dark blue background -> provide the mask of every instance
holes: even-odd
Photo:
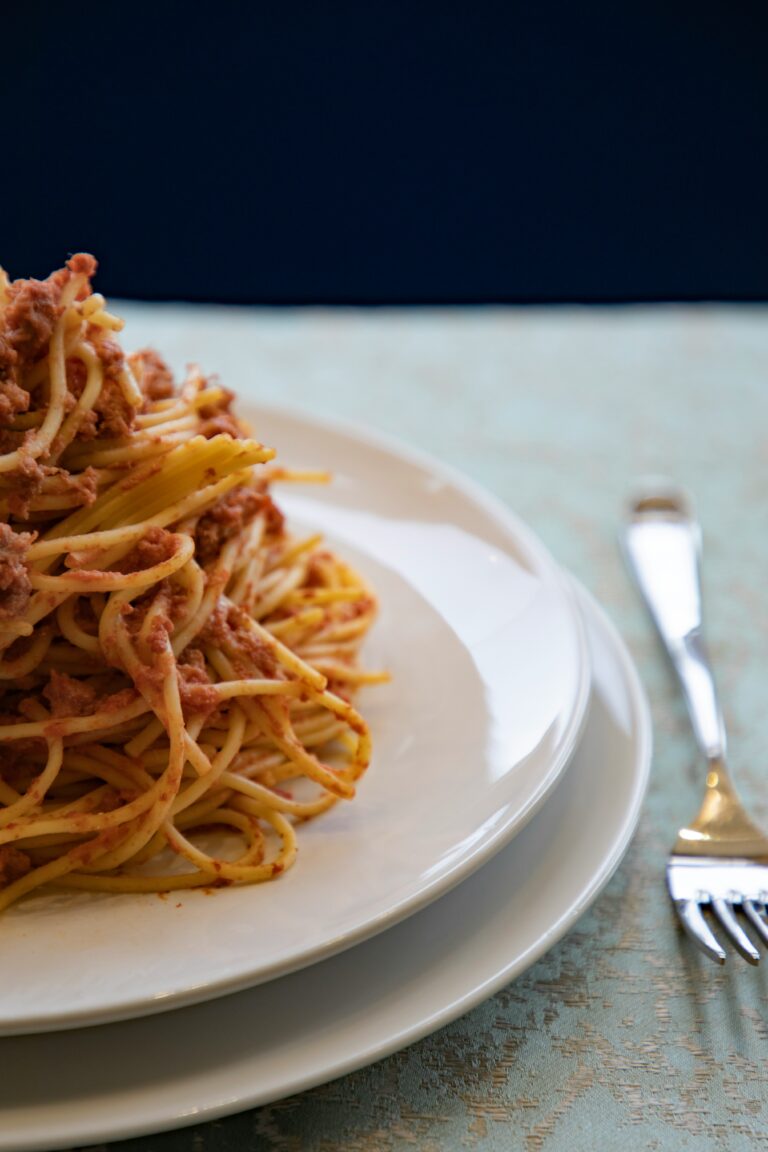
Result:
[[[518,3],[234,2],[79,5],[30,1],[2,14],[0,258],[12,275],[43,275],[73,250],[92,250],[101,260],[100,288],[108,293],[147,297],[259,302],[609,301],[631,299],[768,299],[767,12],[764,2]]]

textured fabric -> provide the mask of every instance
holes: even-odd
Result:
[[[743,1150],[768,1147],[768,962],[756,971],[735,956],[723,971],[695,953],[676,928],[662,879],[665,856],[677,828],[698,806],[702,778],[683,706],[639,601],[626,576],[615,544],[623,500],[637,478],[650,472],[669,474],[693,491],[704,528],[707,619],[728,724],[734,775],[755,816],[768,826],[768,671],[768,543],[765,478],[768,461],[768,313],[759,309],[520,310],[279,313],[125,305],[128,344],[154,342],[179,366],[194,358],[230,385],[259,399],[354,419],[426,449],[480,480],[517,510],[605,606],[631,647],[652,703],[656,746],[651,786],[637,836],[613,881],[572,932],[519,980],[456,1023],[383,1062],[303,1095],[208,1125],[113,1145],[128,1152],[300,1152],[388,1152],[401,1149],[554,1152],[582,1149]]]

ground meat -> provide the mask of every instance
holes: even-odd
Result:
[[[113,438],[123,438],[129,436],[133,426],[135,415],[135,410],[127,400],[119,384],[116,380],[106,377],[102,386],[101,392],[94,405],[94,409],[98,417],[98,435]]]
[[[11,514],[18,519],[28,519],[32,502],[41,493],[44,480],[54,478],[59,481],[55,491],[57,495],[71,493],[76,495],[78,505],[89,507],[96,498],[98,490],[98,472],[90,466],[78,474],[69,473],[66,469],[42,465],[29,456],[22,456],[19,466],[13,474],[13,488],[7,492],[8,507]]]
[[[146,637],[147,646],[152,653],[159,654],[165,651],[168,645],[168,637],[173,629],[173,621],[167,612],[160,612],[153,617],[151,626]]]
[[[119,563],[115,566],[115,570],[125,573],[141,571],[154,566],[170,558],[176,550],[173,534],[160,527],[153,526],[149,528],[144,536]]]
[[[46,352],[56,323],[62,311],[60,300],[62,290],[74,275],[82,275],[90,279],[95,273],[97,265],[92,256],[81,253],[70,258],[65,268],[54,273],[45,281],[19,279],[9,286],[7,304],[0,314],[0,425],[9,423],[15,415],[29,411],[30,395],[21,385],[22,373]],[[90,284],[86,283],[80,290],[77,298],[83,300],[90,292]]]
[[[84,275],[90,280],[95,276],[98,266],[96,259],[91,254],[85,253],[75,253],[67,262],[67,269],[74,275]]]
[[[98,433],[98,423],[99,417],[97,412],[91,408],[84,413],[74,438],[79,441],[89,441],[97,437]]]
[[[221,497],[213,507],[200,518],[195,533],[196,557],[201,564],[206,565],[218,556],[224,543],[238,534],[260,513],[265,513],[267,530],[271,532],[278,532],[282,530],[284,519],[282,514],[273,502],[265,486],[255,487],[238,487]]]
[[[129,632],[135,637],[142,627],[148,611],[153,608],[154,614],[146,642],[151,652],[159,654],[166,650],[168,637],[173,630],[176,622],[183,616],[188,598],[186,590],[168,580],[162,580],[132,605],[127,604],[122,607],[122,614]]]
[[[51,281],[16,280],[8,289],[8,302],[2,316],[5,338],[16,354],[18,367],[22,367],[34,362],[47,348],[57,320],[62,310],[58,302],[59,294]]]
[[[226,651],[238,675],[246,678],[252,676],[254,671],[266,678],[274,678],[277,671],[277,662],[273,653],[266,643],[250,628],[247,614],[237,605],[224,603],[220,601],[208,619],[201,633],[202,640]]]
[[[79,503],[83,506],[88,507],[95,502],[98,492],[98,472],[89,465],[81,474],[70,474],[62,470],[62,474],[67,477],[67,486],[68,490],[76,492],[79,498]]]
[[[33,535],[26,533],[16,533],[6,523],[0,523],[0,620],[18,616],[24,609],[31,594],[31,586],[25,559],[27,551],[34,539]]]
[[[65,360],[65,365],[67,385],[69,391],[73,397],[77,398],[81,395],[87,379],[87,369],[83,360],[78,357],[70,357]]]
[[[32,864],[29,856],[11,844],[0,846],[0,888],[5,887],[24,876],[31,870]]]
[[[20,374],[46,350],[61,310],[58,303],[59,291],[51,281],[30,280],[17,280],[8,287],[8,301],[0,316],[0,423],[7,424],[18,414],[28,411],[30,398],[25,389],[19,386]]]
[[[218,697],[213,687],[206,668],[203,653],[198,649],[192,648],[186,650],[182,657],[184,662],[177,665],[178,680],[181,703],[186,720],[196,713],[213,711],[218,703]]]
[[[141,350],[130,356],[128,362],[135,376],[140,389],[148,402],[170,398],[174,393],[175,387],[172,373],[165,362],[155,350],[147,348]]]
[[[19,464],[13,474],[13,487],[9,491],[7,497],[9,510],[12,515],[20,519],[28,519],[30,503],[41,491],[44,478],[52,470],[38,464],[32,456],[22,454]]]
[[[125,357],[121,346],[114,340],[102,335],[96,342],[96,349],[106,374],[117,375],[125,364]],[[103,330],[97,329],[97,337]]]
[[[209,385],[220,388],[220,397],[213,403],[203,406],[200,410],[200,415],[202,419],[209,419],[221,414],[230,412],[232,405],[236,398],[236,394],[230,389],[220,387],[218,382],[218,378],[214,376],[209,378],[207,382]]]
[[[229,435],[235,439],[240,439],[247,435],[247,428],[235,416],[230,409],[235,399],[235,395],[230,389],[221,389],[222,396],[214,403],[203,406],[200,410],[201,425],[200,433],[208,439],[219,434]],[[211,381],[216,384],[215,378]]]
[[[17,414],[24,413],[28,410],[30,400],[29,393],[16,385],[12,378],[12,373],[16,360],[6,340],[0,334],[0,425],[8,425]]]
[[[318,551],[311,556],[308,562],[304,584],[305,588],[310,588],[325,587],[328,582],[328,567],[333,564],[333,558],[330,552],[324,551]]]
[[[66,674],[52,669],[49,682],[41,694],[49,701],[54,718],[91,715],[97,709],[97,694],[93,687],[85,682],[73,678]]]
[[[228,412],[224,412],[203,421],[199,430],[201,435],[208,439],[221,434],[230,436],[235,439],[243,438],[243,430],[234,416]]]

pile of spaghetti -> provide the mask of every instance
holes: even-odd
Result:
[[[33,890],[63,888],[115,892],[144,892],[264,881],[286,870],[295,858],[295,824],[328,809],[338,798],[351,798],[370,757],[369,729],[350,701],[359,685],[380,678],[359,670],[356,652],[375,615],[375,598],[356,573],[325,549],[318,538],[293,539],[270,495],[270,481],[297,477],[269,466],[275,452],[256,441],[231,411],[232,394],[193,369],[179,388],[156,352],[125,356],[114,336],[123,326],[91,289],[95,260],[80,254],[46,280],[8,281],[0,269],[0,910]]]

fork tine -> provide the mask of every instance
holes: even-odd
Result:
[[[720,945],[703,917],[699,903],[692,899],[680,899],[675,901],[675,906],[683,928],[696,944],[701,949],[712,959],[721,964],[725,964],[726,954]]]
[[[760,961],[760,954],[742,928],[735,917],[732,904],[728,901],[721,898],[714,898],[712,902],[712,908],[720,923],[741,955],[750,963],[757,965]]]
[[[745,900],[742,905],[744,912],[763,941],[768,945],[768,926],[755,902],[751,901]]]

